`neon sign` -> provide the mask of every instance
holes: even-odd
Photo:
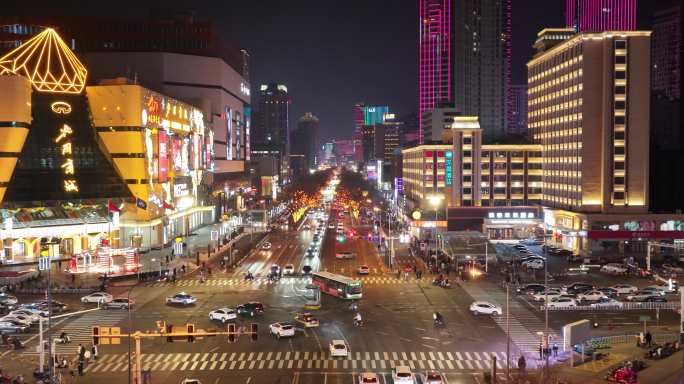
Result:
[[[51,103],[51,108],[54,113],[61,114],[70,114],[72,110],[72,109],[71,105],[65,102],[59,101]]]
[[[445,179],[446,185],[452,185],[452,179],[453,157],[453,152],[448,150],[445,154],[446,159],[445,160]]]
[[[64,124],[54,142],[61,145],[61,154],[64,160],[60,167],[65,177],[63,187],[65,192],[78,192],[79,190],[77,182],[74,177],[75,172],[74,165],[72,144],[70,140],[73,134],[72,128],[68,125]]]

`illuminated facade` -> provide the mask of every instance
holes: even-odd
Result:
[[[577,32],[596,32],[611,31],[636,30],[636,20],[637,0],[565,0],[565,9],[566,27],[572,28]]]
[[[418,111],[419,123],[418,132],[420,143],[423,144],[423,126],[421,118],[424,112],[434,108],[446,105],[453,102],[453,83],[454,79],[452,59],[454,21],[452,14],[453,0],[419,0],[419,38],[418,77],[419,105]]]
[[[35,37],[36,41],[54,41],[59,50],[50,57],[71,57],[75,60],[69,67],[39,65],[46,59],[35,50],[22,55],[22,65],[10,66],[12,52],[1,61],[16,71],[0,75],[0,91],[4,101],[0,106],[0,152],[12,155],[0,157],[0,212],[3,224],[0,235],[3,245],[0,256],[5,262],[35,261],[41,249],[42,238],[55,238],[59,241],[50,251],[52,256],[79,256],[85,252],[95,252],[102,247],[148,247],[169,242],[174,236],[187,234],[201,224],[213,221],[213,206],[206,206],[199,186],[212,161],[213,142],[201,111],[189,105],[136,85],[127,84],[86,87],[77,92],[71,68],[85,68],[52,30],[48,29]],[[35,68],[30,79],[24,76],[24,68]],[[49,82],[47,89],[45,79],[60,80]],[[18,48],[33,45],[30,41]]]
[[[404,194],[407,200],[407,207],[409,213],[416,209],[427,213],[435,211],[429,199],[432,197],[441,201],[441,211],[444,212],[444,202],[450,198],[451,181],[447,181],[447,160],[453,157],[453,149],[451,145],[443,144],[433,144],[431,145],[422,145],[402,150],[402,173]]]
[[[537,45],[541,50],[528,64],[528,125],[533,141],[542,145],[544,153],[543,178],[543,206],[582,212],[644,212],[648,210],[649,148],[649,74],[650,32],[621,32],[613,32],[580,34],[552,46]],[[544,29],[539,36],[542,41],[545,34],[552,33]]]

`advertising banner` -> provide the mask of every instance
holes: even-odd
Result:
[[[158,140],[158,178],[160,183],[165,183],[168,179],[168,137],[165,131],[159,129],[157,138]]]
[[[176,171],[180,171],[182,168],[182,160],[181,147],[182,149],[181,140],[179,137],[174,137],[172,141],[172,155],[173,169]]]

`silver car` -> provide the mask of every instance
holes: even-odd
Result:
[[[10,320],[5,321],[0,321],[0,333],[22,333],[27,331],[30,328],[24,324]]]

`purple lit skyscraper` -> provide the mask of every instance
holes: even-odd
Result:
[[[423,144],[423,133],[422,120],[423,112],[453,102],[452,84],[453,80],[452,51],[453,28],[452,13],[452,0],[419,0],[419,114],[418,118],[420,143]]]
[[[566,27],[573,28],[578,32],[597,32],[615,30],[636,30],[636,0],[566,0]]]

